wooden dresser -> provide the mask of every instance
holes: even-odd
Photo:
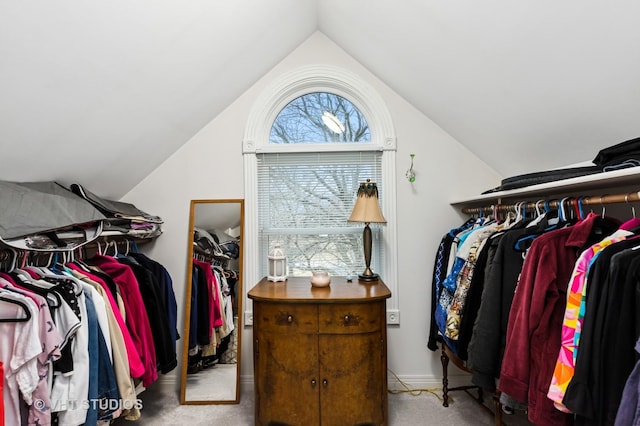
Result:
[[[388,417],[387,386],[386,299],[392,294],[383,282],[366,283],[356,280],[348,283],[344,277],[332,277],[330,287],[312,288],[309,277],[295,277],[279,283],[270,282],[265,278],[249,291],[248,295],[253,301],[253,332],[255,396],[255,425],[331,425],[386,425]]]

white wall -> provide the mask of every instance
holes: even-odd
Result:
[[[450,201],[477,194],[498,184],[500,179],[497,173],[477,158],[434,123],[401,98],[321,33],[316,33],[261,79],[125,196],[123,200],[134,204],[144,210],[162,217],[164,234],[144,250],[153,258],[165,265],[172,277],[179,308],[179,326],[183,326],[188,237],[189,203],[191,199],[243,198],[243,177],[242,140],[249,112],[255,100],[266,86],[283,73],[301,66],[320,63],[342,67],[359,75],[379,92],[391,113],[397,137],[397,154],[398,286],[400,314],[400,325],[388,328],[388,368],[410,385],[415,387],[438,386],[441,376],[439,353],[432,353],[426,346],[429,323],[431,280],[435,249],[445,231],[462,222],[463,216],[448,205]],[[242,351],[242,382],[249,382],[253,374],[251,327],[243,328]],[[412,184],[403,176],[410,165],[410,154],[415,154],[414,165],[417,180]],[[172,373],[179,384],[179,369]],[[246,291],[255,283],[244,282]],[[438,82],[423,81],[425,85],[437,85]]]

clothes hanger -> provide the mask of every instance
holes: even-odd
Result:
[[[41,296],[45,297],[50,307],[55,308],[60,306],[62,302],[61,296],[54,290],[50,287],[44,287],[41,282],[36,285],[36,282],[41,280],[34,280],[28,273],[23,270],[17,268],[8,274],[15,283],[18,288],[27,291],[33,292]]]
[[[64,264],[58,263],[59,256],[59,252],[53,252],[50,262],[55,266],[51,269],[49,267],[25,266],[24,270],[16,270],[17,274],[22,274],[23,278],[31,279],[32,284],[40,287],[50,289],[55,291],[55,286],[63,282],[71,283],[75,294],[78,295],[81,293],[83,288],[81,282],[75,277],[66,272]],[[40,279],[32,279],[26,270],[27,268],[40,276]],[[66,252],[62,252],[63,263],[66,263]]]
[[[521,201],[517,203],[516,213],[517,213],[516,219],[516,223],[527,220],[527,210],[526,205],[527,207],[527,201]]]
[[[528,228],[536,226],[537,224],[545,218],[545,212],[541,211],[540,204],[544,202],[544,200],[539,200],[537,201],[536,201],[534,206],[534,210],[535,218],[534,216],[532,220],[527,226]]]
[[[566,197],[558,200],[559,206],[558,212],[561,217],[560,222],[557,226],[564,226],[562,227],[570,226],[576,223],[576,221],[574,218],[574,212],[570,207],[572,202],[570,197]]]
[[[9,254],[10,258],[9,257],[10,262],[7,269],[5,271],[10,272],[14,270],[16,266],[18,258],[18,251],[10,247],[7,247],[6,250]]]
[[[15,318],[0,318],[0,322],[6,323],[21,322],[25,322],[31,320],[31,313],[26,303],[22,301],[8,297],[3,296],[5,295],[0,294],[0,300],[20,306],[25,314],[25,317]]]
[[[621,223],[618,219],[612,217],[606,216],[606,209],[604,201],[604,197],[607,195],[600,195],[599,198],[599,202],[602,208],[601,214],[596,216],[594,224],[591,233],[597,235],[609,235],[615,232],[620,229]],[[585,197],[580,197],[578,203],[580,207]],[[592,209],[590,214],[595,214]]]
[[[544,205],[545,212],[549,225],[556,225],[560,222],[558,210],[555,210],[555,212],[551,209],[550,204],[552,200],[548,199],[549,200],[545,200]]]
[[[632,212],[632,216],[635,220],[636,216],[635,208],[632,203],[631,208]],[[628,192],[625,196],[625,203],[628,204],[628,198],[630,194]]]
[[[549,225],[543,230],[522,237],[514,243],[514,250],[524,252],[528,249],[533,241],[539,236],[545,233],[559,228],[562,222],[557,218],[548,218],[551,211],[550,204],[551,200],[538,200],[535,205],[536,213],[539,215],[526,226],[529,228],[535,226],[543,220],[547,220]],[[543,206],[544,210],[539,206]]]

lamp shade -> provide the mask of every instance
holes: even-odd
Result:
[[[374,223],[387,223],[381,211],[378,200],[378,192],[376,183],[369,180],[366,182],[360,183],[355,204],[352,212],[347,222]]]

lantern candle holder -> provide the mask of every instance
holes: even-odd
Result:
[[[268,273],[267,280],[275,282],[282,282],[287,280],[287,261],[286,256],[283,249],[277,244],[269,253],[268,258]]]

